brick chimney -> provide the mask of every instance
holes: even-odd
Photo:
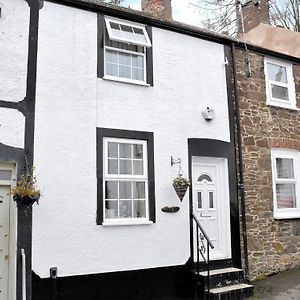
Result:
[[[244,3],[242,6],[242,17],[243,15],[245,33],[246,33],[251,30],[257,26],[261,23],[268,24],[270,24],[269,9],[269,0],[246,0],[248,1],[244,1]]]
[[[152,14],[162,19],[171,20],[173,19],[172,16],[171,0],[141,0],[141,4],[142,10],[143,12],[147,12]]]

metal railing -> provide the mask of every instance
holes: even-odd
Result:
[[[199,276],[200,270],[200,256],[201,254],[203,260],[206,265],[207,269],[207,283],[206,281],[207,289],[207,296],[209,300],[210,288],[210,248],[214,250],[214,245],[213,245],[205,231],[201,225],[199,221],[193,212],[191,212],[192,218],[195,221],[196,225],[196,232],[197,252],[197,273]]]

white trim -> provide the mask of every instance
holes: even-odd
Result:
[[[293,75],[293,71],[292,64],[285,61],[280,60],[268,57],[265,57],[264,62],[265,81],[266,85],[266,93],[267,99],[266,104],[272,106],[291,109],[296,109],[296,100],[295,85]],[[268,72],[268,63],[284,67],[286,68],[287,83],[283,83],[275,81],[269,79]],[[278,86],[287,88],[288,92],[288,100],[281,99],[272,97],[271,84]]]
[[[131,221],[119,220],[115,221],[105,220],[102,225],[102,226],[106,227],[113,226],[125,226],[142,225],[149,225],[153,224],[153,221],[145,220],[137,220],[135,219]]]
[[[109,38],[113,41],[123,42],[136,45],[147,47],[151,47],[151,42],[149,38],[148,34],[146,30],[146,26],[141,24],[134,23],[127,21],[117,19],[105,16],[105,21],[108,34]],[[136,41],[135,39],[131,39],[123,37],[115,37],[112,30],[110,22],[116,23],[116,24],[128,26],[134,28],[141,29],[143,32],[146,42]]]
[[[275,148],[271,150],[272,172],[272,177],[273,199],[273,213],[275,219],[283,219],[300,218],[300,193],[299,166],[300,168],[299,160],[300,156],[299,151],[295,150],[287,149],[281,149]],[[296,208],[277,208],[277,201],[276,184],[279,183],[295,183]],[[276,158],[285,158],[292,159],[293,161],[294,175],[295,179],[281,179],[283,178],[278,179],[277,176],[276,162]]]
[[[9,208],[10,219],[9,222],[9,268],[8,279],[9,283],[8,288],[8,299],[12,300],[16,300],[16,269],[17,262],[16,264],[17,242],[17,209],[16,205],[11,196]],[[11,180],[1,180],[0,185],[4,185],[9,186],[12,188],[16,185],[16,168],[15,164],[10,163],[6,163],[0,162],[0,170],[12,170],[12,175]]]

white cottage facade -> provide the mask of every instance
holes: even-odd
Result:
[[[230,39],[171,22],[165,22],[125,9],[118,9],[92,1],[31,1],[15,0],[2,2],[1,22],[5,33],[4,43],[0,50],[7,58],[2,64],[0,75],[4,84],[0,91],[0,186],[5,198],[4,215],[12,215],[5,225],[10,236],[9,243],[2,237],[1,246],[5,253],[1,258],[6,270],[0,288],[8,295],[2,299],[24,299],[24,287],[28,299],[92,299],[102,293],[103,299],[152,299],[160,289],[167,296],[183,293],[194,294],[184,271],[197,260],[195,244],[195,223],[191,216],[191,211],[202,225],[215,247],[210,254],[213,268],[241,267],[241,259],[235,159]],[[16,206],[7,192],[21,173],[33,163],[42,195],[39,206],[28,207]],[[172,158],[177,162],[180,157],[182,173],[193,183],[181,203],[172,186],[172,179],[178,175],[179,163],[171,164]],[[167,213],[161,210],[164,206],[180,208],[176,213]],[[211,119],[202,115],[209,107],[213,112]],[[15,257],[7,263],[4,255]],[[18,23],[11,20],[18,15]],[[173,283],[177,282],[178,286],[167,287]]]

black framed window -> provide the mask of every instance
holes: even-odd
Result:
[[[112,225],[145,224],[155,222],[155,197],[154,174],[154,156],[153,133],[149,132],[133,131],[103,128],[97,128],[97,224],[108,225]]]
[[[151,27],[145,25],[106,16],[98,13],[98,77],[110,80],[118,81],[142,85],[149,85],[153,86],[152,31]]]

